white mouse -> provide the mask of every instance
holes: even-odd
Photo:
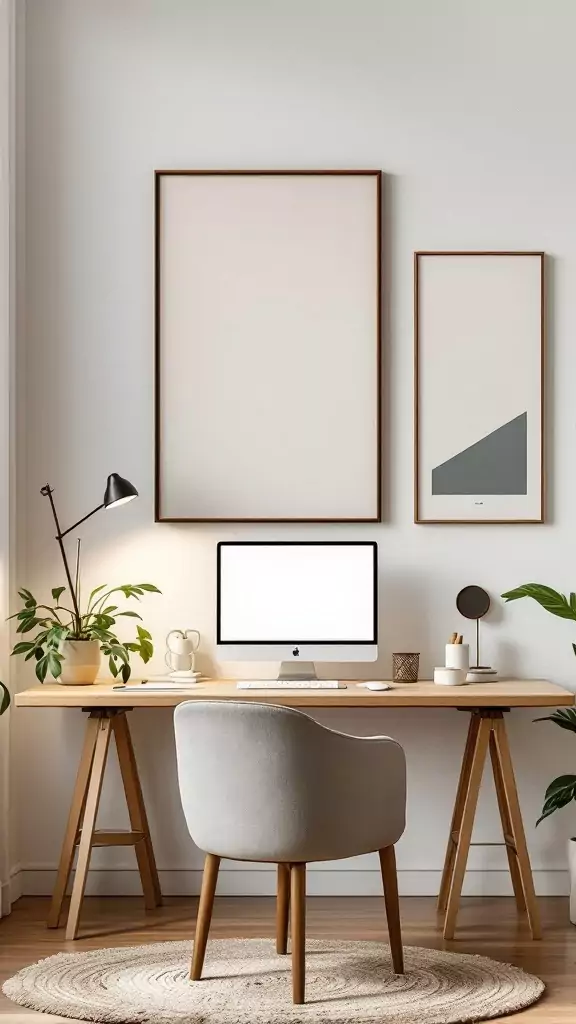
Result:
[[[368,682],[362,685],[366,688],[370,690],[377,691],[383,691],[391,689],[390,684],[383,682],[372,681],[374,682]]]

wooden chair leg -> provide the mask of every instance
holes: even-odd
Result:
[[[394,846],[389,846],[379,851],[390,944],[394,974],[404,974],[403,948],[402,943],[398,892],[396,863]]]
[[[293,1004],[303,1004],[305,1000],[305,926],[306,904],[306,863],[291,864],[291,925],[292,947],[292,976]]]
[[[59,928],[60,920],[68,882],[73,863],[77,838],[84,810],[92,766],[100,719],[96,716],[90,715],[87,724],[84,744],[78,771],[62,848],[56,881],[47,922],[47,928]]]
[[[86,883],[100,797],[111,733],[111,718],[100,718],[98,722],[98,729],[86,799],[74,881],[72,889],[68,919],[65,935],[67,940],[74,940],[77,936],[80,914]]]
[[[490,737],[490,754],[492,765],[497,802],[501,821],[503,837],[506,850],[514,894],[518,910],[522,912],[526,910],[526,906],[518,863],[515,850],[513,846],[512,827],[506,795],[496,740],[495,732],[492,731]]]
[[[277,953],[283,955],[287,954],[288,927],[289,919],[290,897],[290,865],[283,863],[278,864],[277,881],[276,933],[276,949]]]
[[[471,714],[465,749],[462,762],[448,840],[443,872],[440,887],[437,906],[439,912],[445,912],[452,879],[457,843],[457,837],[460,831],[464,806],[469,780],[473,754],[475,748],[480,722],[479,714]]]
[[[162,901],[160,886],[150,834],[148,821],[126,714],[120,713],[113,717],[112,722],[130,822],[132,829],[143,833],[143,840],[135,845],[135,852],[143,890],[145,907],[149,911],[161,905]]]
[[[192,962],[190,976],[191,980],[197,981],[201,978],[211,920],[220,863],[220,858],[212,854],[206,854],[199,905],[196,924]]]
[[[533,940],[542,939],[541,923],[524,829],[521,811],[504,718],[502,713],[493,723],[495,744],[501,771],[504,795],[508,810],[518,870],[520,876],[529,924]]]
[[[492,726],[491,718],[481,718],[471,762],[467,791],[465,796],[460,830],[458,835],[451,882],[449,891],[443,935],[446,940],[453,940],[462,886],[464,878],[479,794]]]

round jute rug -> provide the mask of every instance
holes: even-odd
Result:
[[[389,947],[381,943],[309,940],[306,949],[306,1004],[297,1007],[291,1003],[290,956],[278,956],[269,939],[209,940],[202,982],[189,982],[190,948],[189,942],[171,942],[69,954],[63,952],[24,969],[4,984],[3,991],[12,1000],[31,1009],[108,1024],[265,1024],[298,1024],[315,1021],[324,1024],[423,1024],[459,1024],[463,1022],[482,1021],[526,1008],[541,996],[545,984],[515,967],[483,957],[415,947],[405,947],[406,975],[396,977],[392,971]]]

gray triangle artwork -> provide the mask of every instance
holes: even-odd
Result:
[[[527,412],[511,420],[432,470],[432,495],[512,495],[527,494]]]

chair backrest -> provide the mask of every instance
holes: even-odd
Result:
[[[234,859],[282,861],[335,859],[377,849],[396,841],[404,829],[405,801],[405,760],[401,746],[389,738],[368,739],[352,737],[329,730],[298,710],[270,705],[229,701],[191,701],[179,705],[174,713],[179,784],[184,813],[192,839],[203,851]]]

